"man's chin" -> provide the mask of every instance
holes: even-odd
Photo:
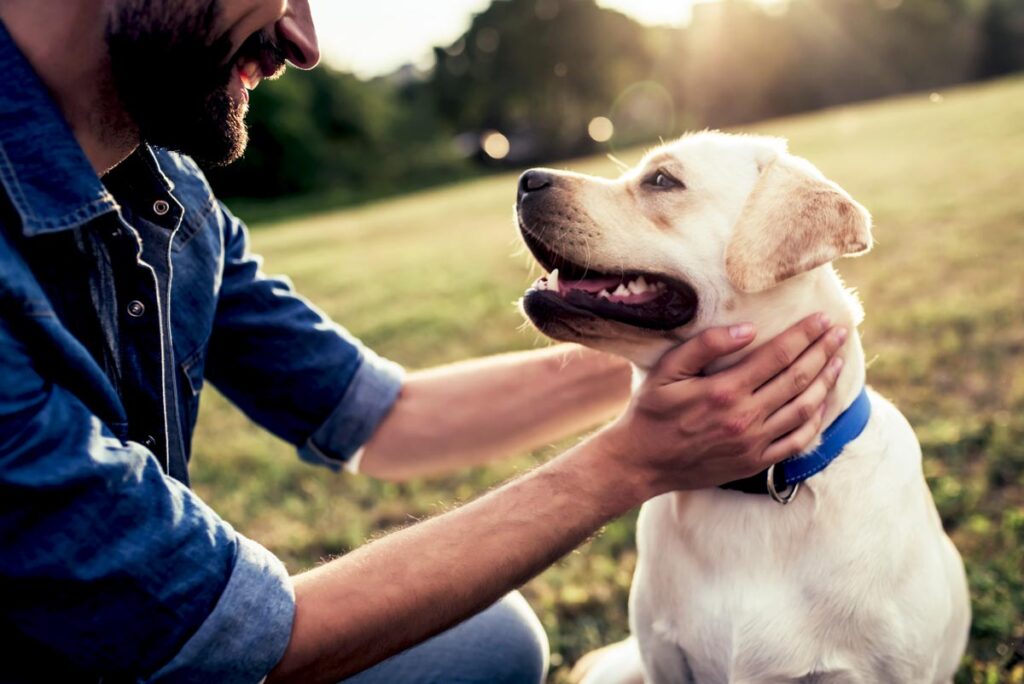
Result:
[[[196,117],[181,116],[172,121],[162,117],[148,126],[140,126],[142,137],[148,143],[187,155],[205,167],[222,167],[233,163],[242,157],[247,147],[249,139],[244,117],[246,109],[244,104],[237,104],[226,97],[217,106],[207,109],[207,117],[211,109],[223,112],[222,116],[201,120],[199,124],[189,127],[180,126],[180,121],[196,120]]]
[[[248,143],[248,134],[243,124],[238,131],[236,135],[210,144],[199,146],[192,150],[187,149],[182,152],[205,166],[210,167],[221,167],[230,165],[239,160],[245,153]]]

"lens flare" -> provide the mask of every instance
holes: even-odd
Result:
[[[486,155],[495,160],[501,160],[506,158],[509,154],[511,150],[511,145],[509,139],[503,134],[497,131],[487,131],[481,137],[481,147]]]
[[[591,120],[588,126],[588,135],[595,141],[601,143],[608,142],[614,136],[615,128],[613,123],[608,117],[600,116]]]

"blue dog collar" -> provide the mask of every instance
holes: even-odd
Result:
[[[811,452],[793,457],[755,476],[725,484],[721,488],[751,494],[769,495],[780,503],[789,503],[795,495],[801,483],[828,467],[843,451],[847,445],[862,434],[871,416],[871,403],[865,386],[854,401],[823,433],[821,444]]]

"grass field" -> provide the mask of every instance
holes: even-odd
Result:
[[[1024,667],[1004,671],[1014,641],[1024,638],[1024,226],[1024,78],[944,92],[941,97],[916,96],[750,126],[748,130],[788,137],[795,152],[809,158],[874,212],[878,245],[869,257],[840,264],[843,275],[861,294],[869,314],[862,330],[870,363],[869,382],[896,402],[915,427],[924,447],[927,475],[945,523],[966,559],[974,598],[973,641],[958,682],[1024,682]],[[513,304],[530,280],[527,258],[519,252],[511,219],[516,175],[508,174],[350,210],[261,227],[254,232],[255,249],[267,257],[267,271],[289,273],[300,290],[380,352],[412,368],[543,344],[535,333],[523,330]],[[442,480],[397,486],[327,473],[299,464],[291,449],[258,430],[212,392],[204,400],[194,460],[196,489],[239,529],[270,547],[295,571],[358,546],[376,534],[470,498],[553,453],[554,449]],[[548,630],[553,648],[553,682],[563,682],[569,665],[584,651],[625,635],[626,599],[634,558],[633,517],[609,525],[601,536],[529,584],[524,591]],[[603,158],[570,164],[579,170],[615,176],[615,166]],[[626,161],[636,161],[642,150],[619,151]]]

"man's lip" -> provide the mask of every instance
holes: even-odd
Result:
[[[254,90],[265,77],[265,72],[262,66],[255,61],[249,60],[240,60],[235,67],[244,88],[248,90]]]
[[[250,93],[243,80],[241,74],[237,68],[232,73],[229,87],[233,94],[237,93],[237,99],[242,106],[247,106],[250,101]]]

